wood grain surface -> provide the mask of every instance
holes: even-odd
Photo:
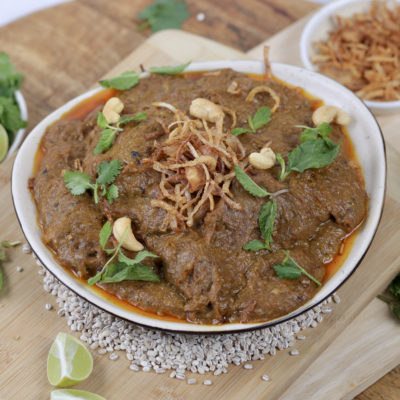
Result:
[[[84,91],[122,59],[141,44],[149,36],[149,32],[139,33],[135,31],[138,23],[134,16],[149,2],[121,0],[117,3],[103,0],[80,0],[37,13],[0,29],[0,49],[8,52],[17,66],[27,77],[23,87],[30,113],[30,128],[46,115],[69,99]],[[251,48],[315,8],[315,5],[301,1],[253,1],[245,2],[224,0],[218,1],[188,2],[193,17],[184,24],[184,30],[194,32],[245,51]],[[7,330],[0,331],[2,339],[0,350],[1,359],[11,363],[17,358],[24,364],[33,364],[48,351],[49,341],[62,326],[58,320],[54,320],[54,328],[45,331],[36,318],[35,328],[38,335],[13,346],[12,340],[19,335],[12,321],[8,321]],[[400,374],[398,369],[387,376],[387,380],[376,384],[357,398],[359,399],[395,399],[399,397],[398,386],[392,384]],[[31,313],[48,318],[43,308],[42,294],[41,290],[24,300],[21,307],[16,310],[13,320],[21,318],[31,321]],[[7,288],[0,298],[0,308],[4,307],[3,300],[12,292],[18,292],[20,275],[13,273],[6,283]],[[37,351],[14,354],[12,349],[21,348],[21,344],[30,349],[34,347]],[[112,377],[117,378],[117,372],[108,377],[100,369],[99,377],[104,379],[104,384],[112,382]],[[16,231],[1,220],[4,236]],[[205,12],[206,20],[200,23],[195,18],[196,12]],[[49,388],[45,387],[39,397],[24,397],[29,398],[47,398]],[[108,360],[99,360],[100,368],[106,368]],[[39,381],[30,383],[36,388],[43,384]],[[289,50],[295,41],[285,44]],[[388,260],[395,266],[396,259]],[[393,235],[397,227],[392,224]],[[6,182],[4,175],[0,182]],[[43,370],[39,374],[43,380]],[[396,243],[390,244],[396,249]],[[394,131],[388,135],[395,136]],[[23,366],[19,372],[23,374]],[[23,389],[17,388],[17,393]],[[168,387],[173,390],[169,382]]]

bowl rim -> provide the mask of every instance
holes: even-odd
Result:
[[[379,191],[379,199],[373,227],[370,229],[368,242],[360,256],[343,279],[336,286],[317,301],[311,301],[317,296],[318,291],[306,307],[302,306],[288,314],[268,321],[253,323],[232,323],[216,325],[209,325],[193,324],[186,321],[178,322],[171,322],[154,318],[148,318],[153,323],[144,323],[124,316],[117,312],[120,308],[104,299],[100,304],[94,300],[90,290],[81,293],[79,285],[72,285],[60,278],[52,268],[43,261],[40,248],[36,248],[35,237],[31,239],[28,232],[29,228],[24,226],[24,212],[18,196],[17,180],[18,176],[18,168],[22,168],[24,164],[22,158],[23,151],[18,153],[13,165],[11,181],[11,189],[12,199],[17,218],[26,239],[31,246],[33,251],[43,266],[70,290],[102,310],[126,321],[152,329],[176,333],[195,334],[215,334],[244,332],[268,327],[283,323],[296,317],[319,305],[336,291],[354,272],[361,263],[367,252],[377,231],[382,214],[386,190],[386,176],[387,176],[385,143],[381,129],[374,116],[365,104],[359,99],[352,92],[335,81],[323,75],[295,66],[278,63],[271,63],[272,69],[286,68],[297,73],[305,72],[323,81],[328,81],[339,89],[344,90],[372,117],[375,122],[374,131],[376,128],[377,137],[382,145],[383,163],[381,173],[384,182]],[[85,99],[104,89],[100,87],[89,91],[73,99],[54,111],[39,123],[32,131],[28,138],[32,140],[36,135],[40,139],[44,134],[47,126],[56,121],[66,112]],[[198,62],[192,64],[186,71],[203,71],[230,67],[238,70],[242,69],[251,73],[249,65],[259,68],[263,66],[263,62],[258,60],[226,60],[222,61]],[[50,263],[59,272],[65,271],[53,256]],[[24,151],[24,146],[28,146],[27,142],[20,148]],[[76,279],[71,276],[72,280],[76,283]],[[33,154],[36,154],[37,148],[36,146]],[[43,244],[40,237],[38,241]],[[138,315],[132,312],[131,315]],[[148,75],[143,73],[143,77]],[[46,248],[49,253],[50,249]]]
[[[319,73],[315,65],[311,60],[309,54],[309,46],[312,42],[312,36],[317,27],[321,25],[322,21],[331,17],[345,7],[349,5],[359,3],[366,4],[366,0],[336,0],[324,6],[312,15],[304,27],[300,39],[300,44],[299,42],[301,60],[304,66],[309,70]],[[386,101],[362,100],[367,106],[376,111],[389,112],[394,112],[400,110],[400,100]],[[367,1],[372,2],[372,0]],[[400,0],[395,1],[400,2]]]
[[[16,152],[18,148],[22,142],[25,136],[26,132],[26,128],[22,128],[14,132],[14,139],[11,146],[9,148],[6,156],[4,161],[10,158],[14,152]],[[21,91],[17,90],[15,93],[15,98],[19,107],[20,111],[21,118],[26,121],[28,121],[28,112],[26,103],[23,95]]]

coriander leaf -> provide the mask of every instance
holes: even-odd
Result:
[[[271,111],[269,107],[265,106],[258,109],[253,118],[254,129],[252,130],[257,130],[264,126],[264,125],[268,123],[271,117]]]
[[[277,214],[277,203],[274,201],[268,201],[262,207],[259,215],[258,222],[260,228],[261,234],[265,241],[265,248],[270,249],[270,244],[272,240],[272,235],[274,224]]]
[[[19,89],[22,83],[23,75],[14,71],[14,66],[10,63],[8,55],[4,52],[0,52],[0,96],[5,97],[9,97],[9,98],[13,97],[15,91]]]
[[[154,273],[151,268],[141,264],[137,264],[133,265],[127,266],[125,268],[121,269],[113,275],[111,277],[109,272],[106,273],[108,274],[104,276],[101,282],[104,283],[119,282],[127,280],[136,280],[154,282],[160,282],[160,279],[157,274]]]
[[[126,256],[122,253],[119,254],[118,261],[123,262],[128,265],[133,265],[137,264],[141,262],[146,258],[149,257],[154,258],[158,258],[159,256],[152,253],[146,250],[143,250],[138,253],[137,254],[134,259],[131,259]]]
[[[166,66],[154,67],[150,67],[148,71],[151,73],[161,74],[162,75],[167,74],[165,75],[176,74],[181,74],[188,67],[191,62],[187,62],[187,63],[175,66]]]
[[[104,250],[110,236],[111,236],[112,230],[112,226],[110,222],[108,220],[103,226],[100,231],[99,236],[99,241],[102,248]]]
[[[0,291],[2,290],[3,286],[3,270],[1,266],[0,267]]]
[[[94,150],[94,154],[100,154],[104,151],[108,150],[112,145],[115,135],[115,131],[112,129],[104,129],[101,133],[101,137]]]
[[[389,290],[393,296],[395,296],[399,301],[400,299],[400,275],[399,273],[391,283],[389,287]]]
[[[122,164],[118,159],[115,159],[109,162],[105,161],[103,161],[97,168],[98,177],[96,181],[100,184],[110,184],[114,182],[116,178],[120,173],[121,172]]]
[[[265,189],[256,184],[239,166],[235,165],[234,167],[235,175],[240,184],[244,187],[243,188],[251,194],[256,197],[265,197],[270,195],[270,193]]]
[[[1,246],[4,248],[8,248],[17,246],[22,243],[20,242],[22,241],[13,241],[11,242],[6,240],[1,242]]]
[[[235,128],[231,130],[230,133],[236,136],[238,136],[245,133],[250,133],[251,131],[251,130],[243,128]]]
[[[139,18],[146,21],[140,28],[149,26],[153,33],[165,29],[180,29],[184,21],[190,16],[186,4],[181,0],[173,1],[175,0],[156,0],[154,3],[145,8],[142,12],[138,14]]]
[[[66,171],[64,174],[63,179],[66,184],[66,186],[70,191],[72,195],[79,195],[83,194],[86,190],[91,188],[94,189],[94,185],[90,184],[90,177],[86,174],[79,171]]]
[[[265,243],[259,240],[253,240],[248,242],[243,246],[243,250],[258,251],[266,248]]]
[[[103,80],[99,82],[102,87],[109,88],[114,88],[120,90],[127,90],[135,86],[139,83],[139,74],[134,71],[126,71],[119,76],[112,78]]]
[[[0,116],[0,123],[6,130],[10,132],[14,132],[22,128],[26,127],[27,123],[26,121],[22,120],[19,107],[12,98],[0,97],[0,105],[2,109]]]
[[[288,154],[288,171],[294,171],[303,172],[307,169],[314,168],[320,168],[328,165],[335,159],[339,152],[340,144],[331,146],[326,143],[325,140],[319,138],[317,139],[309,140],[302,143]]]
[[[106,118],[102,112],[100,111],[98,111],[97,121],[97,125],[102,129],[104,129],[108,128],[108,122]]]
[[[112,204],[114,200],[118,198],[119,194],[119,191],[117,186],[113,184],[109,186],[106,191],[106,196],[109,203]]]

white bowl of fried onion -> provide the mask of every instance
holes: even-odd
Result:
[[[324,7],[311,17],[303,31],[300,42],[300,51],[302,62],[306,68],[327,75],[347,87],[363,100],[370,109],[378,114],[394,113],[400,111],[400,54],[398,50],[400,46],[400,1],[354,0],[338,0]]]

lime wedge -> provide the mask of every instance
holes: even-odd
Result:
[[[93,359],[88,349],[77,339],[71,335],[64,333],[59,333],[52,345],[49,352],[47,362],[47,374],[49,382],[54,386],[65,387],[71,386],[83,381],[91,374],[93,367]]]
[[[0,162],[3,161],[3,160],[7,154],[9,146],[9,142],[8,135],[4,127],[0,124]]]
[[[51,392],[51,396],[50,400],[79,400],[106,400],[105,398],[96,394],[85,391],[80,390],[68,389],[59,389],[61,390],[56,390]]]

